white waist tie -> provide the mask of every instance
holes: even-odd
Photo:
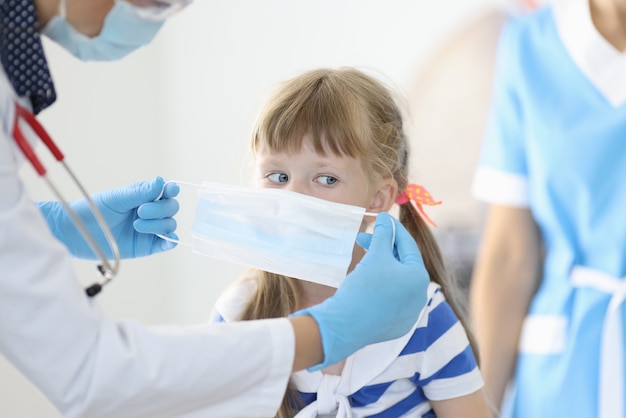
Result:
[[[579,266],[575,266],[572,270],[570,278],[573,287],[586,287],[596,289],[612,295],[605,316],[601,338],[598,398],[598,418],[612,418],[624,416],[624,402],[622,398],[624,393],[624,343],[623,336],[624,330],[620,308],[626,297],[626,277],[620,279],[599,271]]]

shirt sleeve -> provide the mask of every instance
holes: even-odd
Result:
[[[243,312],[258,289],[258,283],[255,271],[251,269],[247,271],[224,291],[217,300],[211,316],[211,322],[232,322],[240,320]]]
[[[503,27],[497,50],[496,64],[491,103],[477,169],[472,184],[472,191],[475,197],[486,202],[511,206],[528,207],[528,191],[524,116],[519,93],[519,81],[521,69],[519,55],[522,49],[520,43],[520,30],[518,21],[511,20]]]
[[[417,330],[410,345],[420,346],[423,350],[423,359],[418,372],[412,379],[418,386],[422,387],[427,398],[431,400],[444,400],[466,395],[474,392],[482,387],[483,381],[465,330],[452,309],[445,299],[442,292],[438,290],[427,306],[424,326],[420,326]]]

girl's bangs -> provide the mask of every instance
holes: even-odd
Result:
[[[276,98],[258,124],[253,140],[253,150],[264,148],[272,152],[281,152],[294,153],[300,151],[305,143],[321,154],[331,153],[336,155],[353,157],[362,156],[366,148],[364,141],[367,134],[364,129],[367,125],[362,109],[345,94],[338,94],[336,90],[325,85],[324,80],[320,80],[316,87],[297,91]]]

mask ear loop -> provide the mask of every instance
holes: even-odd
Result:
[[[154,234],[158,237],[166,241],[171,242],[176,244],[185,246],[190,247],[192,247],[192,244],[178,240],[168,237],[162,234]]]
[[[175,180],[169,180],[164,183],[164,184],[162,189],[160,193],[156,198],[155,201],[156,201],[160,200],[163,196],[165,191],[166,186],[169,184],[175,184],[191,186],[196,187],[201,187],[201,185],[194,183]]]
[[[392,233],[391,246],[392,250],[393,250],[395,246],[396,228],[395,224],[391,218],[390,221],[392,229]],[[377,217],[380,212],[379,213],[369,212],[365,212],[364,215],[367,216]]]
[[[171,183],[182,185],[192,186],[197,187],[201,187],[201,185],[195,183],[179,181],[175,180],[169,180],[164,183],[162,190],[155,200],[156,201],[160,200],[163,196],[166,186]],[[161,234],[154,234],[158,237],[166,241],[185,246],[192,247],[192,244],[171,238],[165,235]]]

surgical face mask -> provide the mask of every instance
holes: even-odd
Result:
[[[137,7],[123,0],[117,0],[114,6],[105,18],[101,32],[98,36],[91,38],[82,34],[67,22],[65,15],[65,0],[61,0],[61,16],[55,16],[51,19],[42,32],[48,37],[59,44],[73,55],[84,61],[93,60],[97,61],[114,60],[122,58],[138,48],[151,42],[168,16],[188,4],[190,0],[172,0],[160,2],[161,7]]]
[[[332,202],[293,192],[277,189],[257,189],[204,182],[198,193],[199,199],[194,222],[192,226],[193,251],[200,254],[274,273],[335,287],[339,286],[345,277],[352,258],[353,249],[364,215],[377,216],[366,212],[365,208]]]

